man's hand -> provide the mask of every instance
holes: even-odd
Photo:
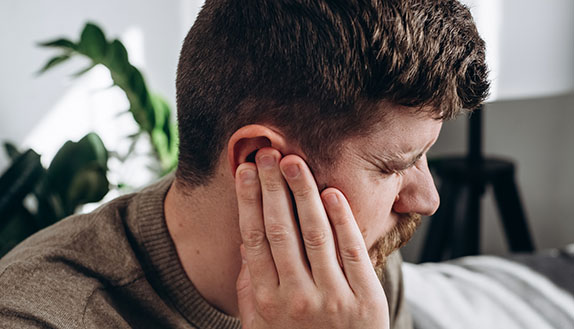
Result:
[[[299,156],[289,155],[282,159],[279,151],[267,147],[256,154],[256,163],[242,163],[236,171],[236,185],[241,233],[243,241],[242,251],[243,263],[237,282],[238,302],[243,329],[274,328],[389,328],[387,299],[371,263],[365,243],[348,204],[342,193],[334,188],[328,188],[320,195],[315,181],[305,162]],[[293,195],[296,205],[294,210],[289,190]],[[299,226],[296,221],[295,210],[299,219]]]

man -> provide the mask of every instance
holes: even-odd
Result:
[[[472,109],[482,102],[488,89],[483,45],[467,9],[454,0],[306,1],[254,1],[207,0],[183,45],[177,75],[177,97],[180,138],[180,161],[175,177],[169,177],[142,192],[119,198],[91,213],[68,218],[22,243],[0,262],[0,321],[5,327],[100,328],[402,328],[411,326],[402,298],[399,255],[391,252],[408,240],[422,216],[431,214],[438,208],[438,197],[426,163],[426,153],[438,137],[443,119],[454,117],[462,108]],[[382,274],[384,290],[373,266]]]

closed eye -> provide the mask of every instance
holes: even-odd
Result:
[[[414,166],[420,161],[423,159],[424,153],[422,153],[410,161],[405,163],[390,161],[392,162],[386,165],[381,168],[381,172],[384,174],[388,175],[393,174],[403,175],[406,171]]]

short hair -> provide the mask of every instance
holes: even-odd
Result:
[[[478,33],[468,8],[455,0],[207,0],[182,46],[176,81],[179,134],[180,139],[177,178],[192,186],[207,184],[213,176],[221,154],[229,137],[240,127],[254,123],[266,123],[279,128],[290,138],[317,164],[332,162],[338,146],[347,138],[367,132],[384,113],[377,104],[384,102],[394,105],[426,109],[439,119],[450,119],[464,109],[473,110],[486,98],[489,86],[485,61],[485,45]]]

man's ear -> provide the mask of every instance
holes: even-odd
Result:
[[[255,155],[259,149],[266,147],[271,147],[276,149],[283,155],[289,154],[294,152],[293,148],[289,146],[284,136],[279,132],[264,125],[255,124],[242,127],[235,131],[229,140],[227,151],[228,161],[233,175],[235,175],[236,169],[241,163],[248,162],[255,162]]]

